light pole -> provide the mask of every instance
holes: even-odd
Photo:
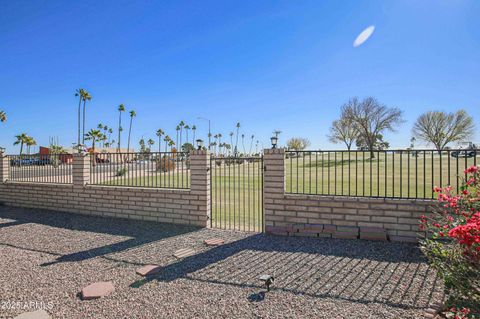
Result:
[[[211,148],[211,123],[210,119],[205,118],[201,117],[197,117],[197,119],[208,121],[208,149],[210,152]]]

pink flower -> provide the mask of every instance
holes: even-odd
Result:
[[[476,173],[478,170],[479,169],[478,166],[472,166],[468,168],[464,171],[465,174],[472,173]]]

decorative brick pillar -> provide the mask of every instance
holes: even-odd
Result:
[[[208,151],[202,150],[195,150],[190,155],[190,167],[191,181],[190,192],[192,196],[195,196],[196,200],[191,200],[191,202],[198,206],[198,210],[201,226],[208,227],[210,218],[211,207],[210,198],[211,187],[210,178],[210,155]]]
[[[73,170],[72,175],[73,185],[76,187],[83,187],[90,182],[90,156],[87,154],[73,153]]]
[[[9,165],[8,158],[2,153],[0,153],[0,183],[4,183],[8,178],[8,169]]]
[[[286,226],[286,224],[279,220],[276,220],[273,208],[275,204],[274,202],[284,199],[285,189],[285,149],[264,149],[264,200],[265,222],[265,226]]]

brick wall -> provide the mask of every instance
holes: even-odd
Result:
[[[389,239],[395,241],[415,241],[417,237],[419,217],[427,211],[435,202],[427,200],[381,199],[373,198],[285,194],[285,187],[284,150],[277,149],[275,150],[265,150],[264,156],[265,172],[264,182],[265,186],[264,193],[265,224],[267,229],[280,234],[301,235],[301,229],[306,229],[305,233],[319,236],[322,231],[314,231],[309,229],[308,225],[333,225],[339,228],[329,233],[334,237],[335,231],[338,230],[337,234],[340,238],[345,230],[350,229],[361,237],[362,230],[369,234],[384,230]]]
[[[126,187],[88,185],[90,164],[88,156],[75,153],[73,168],[73,184],[40,184],[6,181],[8,162],[6,158],[0,157],[0,202],[6,205],[23,207],[38,208],[84,214],[154,221],[179,224],[185,224],[206,227],[210,210],[210,175],[208,171],[209,163],[208,153],[203,151],[196,151],[191,156],[191,185],[190,189],[173,189]]]

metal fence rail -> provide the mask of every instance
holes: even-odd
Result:
[[[190,161],[189,154],[185,152],[152,152],[148,153],[98,153],[90,155],[90,183],[97,185],[136,187],[161,188],[186,189],[190,188]]]
[[[461,178],[465,176],[464,171],[469,165],[477,165],[480,154],[480,150],[446,150],[440,152],[436,150],[406,150],[360,151],[354,150],[352,151],[286,151],[285,173],[286,179],[286,192],[297,194],[311,194],[345,196],[379,197],[384,198],[418,198],[429,199],[434,197],[433,187],[450,185],[457,193],[461,185]]]
[[[7,157],[9,165],[8,174],[8,180],[20,182],[47,183],[67,184],[72,183],[72,171],[73,156],[70,154],[43,154],[25,155],[8,155]]]
[[[211,184],[211,227],[225,229],[260,232],[263,231],[263,157],[218,157],[212,156],[210,162]]]

